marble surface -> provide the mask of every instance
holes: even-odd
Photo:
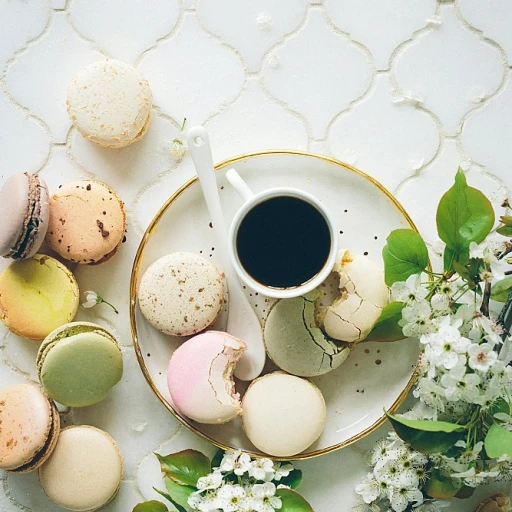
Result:
[[[170,452],[191,446],[212,454],[215,449],[180,426],[162,407],[142,377],[132,347],[128,317],[129,277],[135,252],[146,226],[166,198],[195,172],[188,154],[179,164],[171,156],[172,141],[178,134],[184,116],[190,124],[202,123],[209,130],[216,162],[241,153],[272,148],[300,149],[334,156],[364,170],[393,192],[404,205],[428,242],[436,242],[434,214],[438,199],[449,186],[458,165],[466,171],[470,184],[484,191],[501,214],[500,202],[511,192],[512,86],[510,80],[512,52],[512,2],[505,0],[252,0],[0,0],[0,180],[16,172],[38,172],[54,191],[61,183],[78,178],[98,179],[112,186],[126,202],[129,218],[128,240],[116,258],[98,267],[75,268],[81,290],[95,290],[119,307],[119,316],[106,307],[79,311],[77,318],[97,322],[110,328],[122,343],[125,366],[124,377],[104,402],[88,408],[71,410],[63,414],[64,424],[91,424],[108,431],[119,443],[125,458],[125,473],[119,496],[104,510],[126,512],[142,499],[156,496],[151,487],[159,484],[158,464],[151,452]],[[137,66],[150,82],[155,97],[151,127],[142,141],[119,151],[96,147],[81,137],[72,126],[65,110],[65,91],[70,78],[86,64],[104,57],[120,58]],[[330,455],[296,464],[304,470],[302,490],[317,512],[350,511],[353,485],[365,472],[362,454],[388,427],[384,427],[362,442]],[[17,475],[0,472],[0,512],[56,512],[60,510],[45,497],[37,482],[37,474]],[[12,335],[0,327],[0,386],[35,380],[36,344]],[[450,510],[466,512],[492,489],[482,488],[471,502],[453,504]]]

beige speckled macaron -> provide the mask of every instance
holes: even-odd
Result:
[[[63,258],[76,263],[94,265],[108,261],[117,251],[124,238],[127,223],[124,204],[114,191],[103,183],[95,181],[74,181],[61,186],[50,198],[50,213],[48,229],[46,235],[46,241],[50,248]]]
[[[83,136],[89,140],[102,146],[119,148],[130,144],[140,139],[144,134],[149,126],[152,101],[152,93],[148,82],[135,67],[121,61],[108,59],[95,62],[82,70],[72,79],[67,92],[67,109],[73,123]]]
[[[196,254],[185,252],[176,252],[163,257],[154,262],[146,271],[142,277],[138,294],[139,306],[146,319],[157,329],[167,334],[178,336],[186,336],[194,334],[203,330],[214,322],[220,312],[224,302],[224,292],[221,274],[214,265],[204,258]]]
[[[89,426],[70,426],[61,431],[56,447],[48,461],[39,468],[39,479],[43,489],[49,498],[58,505],[69,510],[80,512],[88,512],[96,510],[108,503],[115,497],[120,487],[123,473],[123,457],[117,444],[111,436],[102,430]]]

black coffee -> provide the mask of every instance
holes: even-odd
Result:
[[[287,196],[281,196],[266,200],[252,208],[242,221],[239,227],[236,240],[236,246],[241,265],[250,276],[263,285],[276,288],[290,288],[299,286],[309,281],[322,269],[329,255],[331,244],[330,232],[326,221],[322,214],[311,204],[301,199]]]

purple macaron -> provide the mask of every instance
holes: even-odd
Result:
[[[36,176],[26,173],[19,173],[10,176],[5,182],[0,190],[0,217],[3,221],[0,231],[0,255],[6,258],[25,259],[35,255],[43,243],[48,226],[49,214],[49,193],[46,183]]]

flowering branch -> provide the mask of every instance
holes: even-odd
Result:
[[[82,303],[82,307],[89,309],[94,307],[99,304],[103,303],[106,304],[112,308],[117,315],[119,312],[115,307],[115,306],[93,291],[84,291],[85,302]]]

